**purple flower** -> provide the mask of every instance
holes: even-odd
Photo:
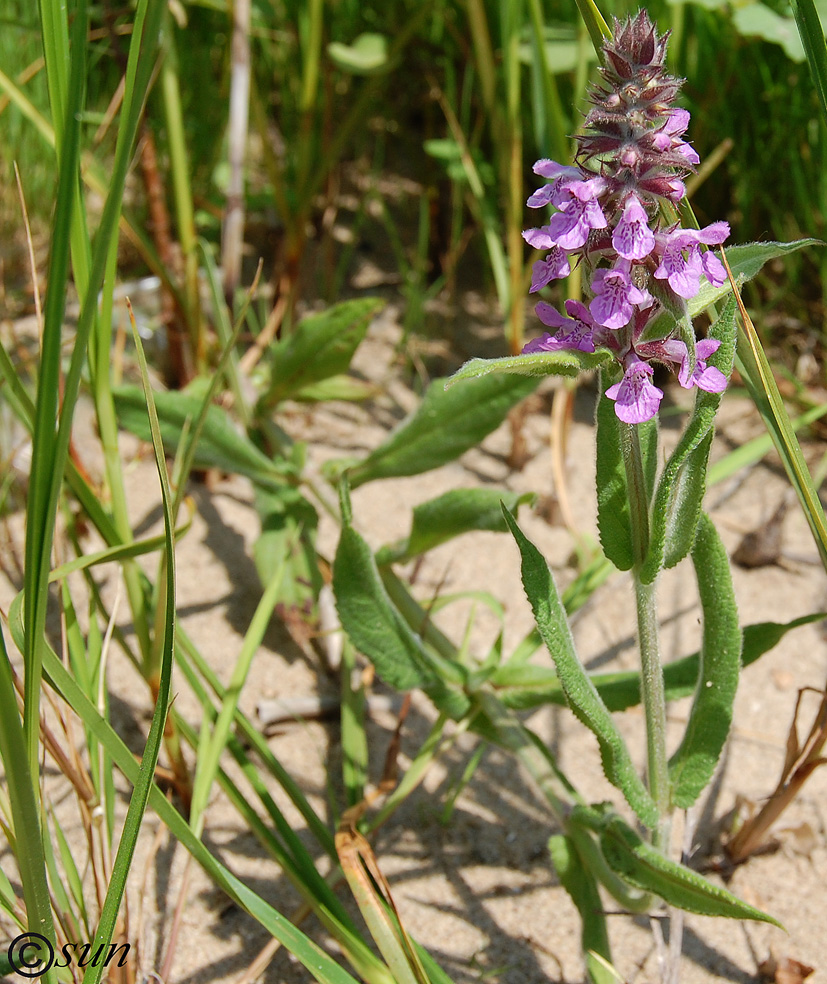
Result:
[[[591,317],[587,308],[581,303],[574,300],[567,300],[565,306],[570,318],[565,318],[552,306],[544,302],[539,302],[534,310],[543,323],[559,330],[553,335],[547,333],[527,343],[523,349],[523,354],[568,349],[591,353],[595,352],[595,334],[601,330]]]
[[[706,360],[720,347],[720,341],[715,339],[702,339],[696,343],[696,363],[693,374],[689,375],[689,358],[686,343],[677,339],[671,339],[663,344],[665,357],[680,364],[678,375],[679,383],[683,388],[688,389],[694,386],[711,393],[723,392],[727,384],[726,376],[714,366],[708,366]]]
[[[692,299],[700,290],[700,277],[703,272],[713,286],[719,286],[726,281],[726,271],[718,258],[710,250],[701,254],[700,244],[715,245],[723,243],[729,235],[729,225],[725,222],[716,222],[700,230],[675,229],[661,236],[662,260],[654,272],[657,279],[666,279],[674,292],[684,299]]]
[[[657,414],[663,394],[651,381],[653,368],[639,359],[634,353],[630,353],[625,360],[625,372],[622,380],[607,389],[605,395],[615,402],[615,413],[621,421],[631,424],[641,423],[652,418]]]
[[[590,313],[598,323],[608,328],[619,329],[628,324],[633,314],[633,305],[643,305],[652,300],[651,295],[634,285],[631,279],[629,262],[621,260],[616,266],[610,269],[601,268],[596,271],[592,279],[591,288],[595,295],[589,306]]]
[[[690,120],[690,114],[685,110],[675,108],[668,113],[666,122],[663,127],[655,136],[653,140],[653,147],[662,152],[673,150],[680,154],[688,163],[694,166],[700,163],[700,159],[694,149],[687,143],[680,138],[687,128]]]
[[[586,180],[570,181],[556,186],[552,196],[552,203],[562,210],[552,216],[548,228],[551,236],[559,246],[566,250],[577,250],[586,243],[590,230],[607,228],[607,221],[597,197],[607,188],[604,178],[595,177]]]
[[[545,259],[535,262],[532,269],[532,277],[530,292],[536,292],[553,280],[560,279],[567,276],[570,272],[570,266],[567,254],[559,246],[554,246],[549,254]]]
[[[612,244],[617,253],[622,257],[629,260],[638,259],[643,259],[651,253],[655,246],[655,237],[648,224],[648,216],[636,194],[630,194],[626,199],[621,216],[612,234]]]

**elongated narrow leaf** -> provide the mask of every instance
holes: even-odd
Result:
[[[594,369],[610,359],[612,354],[607,350],[601,349],[594,353],[586,353],[574,350],[563,350],[555,352],[545,352],[491,359],[475,358],[464,364],[448,381],[448,387],[460,381],[492,374],[499,374],[531,376],[542,376],[555,375],[575,377],[584,371]]]
[[[670,905],[698,914],[761,921],[781,926],[774,918],[740,900],[725,889],[713,884],[694,871],[665,857],[657,849],[646,843],[622,818],[614,817],[607,822],[601,834],[601,846],[605,857],[611,867],[627,881],[643,890],[658,895]]]
[[[507,707],[521,710],[549,704],[565,706],[567,702],[558,675],[551,669],[533,664],[513,664],[509,662],[497,668],[491,675],[490,682],[496,689],[498,699]],[[784,623],[766,622],[744,627],[741,666],[748,666],[774,647],[790,630],[827,619],[827,613],[819,612]],[[624,671],[615,673],[593,674],[590,678],[609,711],[621,711],[641,704],[640,675],[638,671]],[[663,669],[666,700],[673,701],[692,695],[695,690],[699,676],[699,653],[666,664]]]
[[[196,467],[215,467],[228,472],[244,475],[256,483],[268,488],[279,487],[284,483],[284,472],[266,457],[232,421],[226,411],[212,404],[207,411],[194,459]],[[202,399],[200,395],[184,392],[155,392],[154,399],[160,421],[162,439],[166,447],[173,451],[178,449],[185,423],[197,419],[202,409]],[[120,425],[143,440],[150,440],[150,434],[146,419],[146,404],[142,390],[133,386],[122,386],[113,391]]]
[[[824,30],[815,3],[811,0],[790,0],[801,40],[803,44],[814,85],[819,97],[824,124],[827,125],[827,43],[825,43]]]
[[[739,678],[742,640],[727,553],[711,520],[704,514],[701,518],[692,552],[703,613],[703,635],[697,688],[683,740],[670,761],[669,770],[675,804],[683,808],[691,806],[711,779],[729,732],[735,695]]]
[[[533,502],[536,497],[532,492],[521,494],[493,489],[476,488],[472,489],[455,489],[414,508],[410,535],[405,540],[377,551],[377,563],[403,562],[464,533],[476,530],[508,532],[502,515],[501,502],[513,515],[522,503]]]
[[[607,557],[619,570],[629,570],[635,564],[626,469],[622,452],[620,423],[615,412],[614,403],[603,395],[610,382],[604,371],[601,375],[601,386],[596,409],[596,478],[598,509],[598,527],[602,549]],[[651,496],[657,462],[658,425],[656,417],[637,426],[648,496]]]
[[[643,583],[651,583],[662,568],[674,566],[688,554],[691,549],[700,515],[706,484],[706,469],[715,417],[723,395],[697,389],[694,411],[676,447],[663,469],[654,498],[650,531],[649,551],[640,575]],[[731,374],[736,345],[735,324],[735,300],[731,297],[722,314],[710,331],[710,337],[720,339],[721,346],[708,361],[722,371],[728,379]]]
[[[735,281],[741,283],[751,280],[758,274],[764,265],[772,259],[785,256],[805,247],[824,245],[819,239],[806,238],[789,243],[773,242],[758,242],[726,248],[726,253]],[[731,293],[731,285],[726,283],[719,287],[714,287],[702,278],[700,291],[688,304],[690,317],[694,319],[699,314]]]
[[[577,908],[581,918],[581,942],[589,975],[594,984],[616,984],[615,978],[597,961],[588,954],[592,951],[611,963],[611,954],[605,914],[595,878],[583,865],[574,842],[566,835],[554,835],[549,840],[548,846],[554,867],[560,881]]]
[[[400,690],[407,690],[434,682],[434,676],[428,665],[421,643],[395,609],[379,577],[372,550],[350,525],[343,527],[333,567],[333,586],[341,624],[357,648],[372,661],[383,681]]]
[[[318,518],[315,508],[296,488],[286,485],[276,491],[257,487],[255,494],[255,506],[261,522],[261,532],[256,540],[253,550],[255,565],[263,587],[271,582],[277,568],[286,563],[279,603],[288,607],[302,607],[314,604],[322,585],[315,547],[315,540]]]
[[[738,338],[737,365],[753,400],[765,423],[783,463],[791,484],[795,490],[817,547],[823,565],[827,570],[827,519],[773,374],[754,326],[736,289],[735,294],[739,309],[743,331]]]
[[[539,630],[554,661],[563,691],[573,712],[594,734],[599,744],[604,772],[611,783],[623,792],[630,806],[647,826],[656,826],[658,816],[656,807],[632,763],[628,750],[605,705],[577,656],[565,612],[550,570],[545,560],[537,549],[524,535],[510,513],[504,510],[503,514],[520,550],[522,561],[522,581]]]
[[[479,443],[502,423],[511,408],[536,388],[537,380],[497,375],[465,381],[447,390],[444,378],[431,383],[418,409],[403,421],[384,443],[350,471],[351,488],[381,478],[419,474],[450,462]]]
[[[271,350],[271,378],[269,388],[262,402],[269,407],[312,385],[345,372],[349,367],[353,355],[366,334],[369,324],[384,304],[381,300],[374,298],[363,298],[339,303],[321,313],[304,318],[292,333],[277,343]]]

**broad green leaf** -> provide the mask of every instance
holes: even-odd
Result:
[[[336,67],[352,75],[374,75],[386,69],[388,65],[388,42],[385,35],[376,33],[363,33],[356,37],[352,44],[348,45],[338,42],[330,42],[327,47],[328,56]]]
[[[736,283],[741,283],[753,279],[767,262],[775,258],[784,256],[808,246],[824,245],[822,241],[810,237],[790,243],[770,242],[758,242],[726,248],[726,255]],[[690,317],[694,319],[699,314],[731,292],[731,287],[728,282],[716,288],[702,278],[700,291],[688,304]]]
[[[285,465],[279,467],[271,462],[232,421],[227,412],[215,405],[211,405],[207,412],[195,454],[195,465],[202,468],[215,467],[227,472],[240,474],[267,488],[280,488],[284,483]],[[166,448],[171,451],[177,450],[185,423],[194,420],[202,410],[202,400],[199,395],[182,392],[155,392],[154,397],[160,422],[162,439]],[[140,388],[124,385],[113,392],[120,425],[143,440],[150,440],[150,434],[146,419],[146,402]]]
[[[259,577],[263,586],[270,585],[278,568],[286,564],[278,603],[288,607],[305,607],[315,601],[322,584],[315,549],[315,537],[318,519],[315,508],[298,490],[290,486],[285,486],[281,489],[272,491],[257,487],[255,494],[255,505],[261,521],[261,531],[254,544],[253,555]]]
[[[523,585],[540,632],[557,669],[559,679],[569,705],[577,718],[593,732],[599,744],[604,772],[611,783],[623,792],[629,804],[645,825],[652,827],[657,823],[657,809],[632,762],[628,750],[605,705],[577,656],[565,611],[548,565],[538,550],[524,535],[510,513],[504,510],[503,514],[520,550]]]
[[[442,378],[431,383],[418,409],[406,418],[377,449],[348,472],[352,488],[377,479],[418,474],[438,467],[457,458],[466,451],[478,444],[502,423],[511,408],[536,388],[537,380],[503,376],[466,381],[449,389]],[[325,471],[331,477],[342,463],[333,461]]]
[[[574,350],[535,353],[492,359],[475,358],[465,363],[448,381],[447,386],[451,386],[462,380],[477,378],[491,374],[501,374],[531,376],[558,375],[572,377],[578,376],[581,372],[596,368],[611,358],[611,352],[605,349],[600,349],[594,353],[586,353]]]
[[[592,951],[611,963],[611,954],[604,908],[595,878],[583,865],[574,843],[570,837],[563,835],[553,835],[548,842],[549,851],[558,878],[577,908],[581,918],[581,943],[590,979],[596,984],[616,984],[615,978],[588,953]]]
[[[822,113],[822,122],[827,126],[827,48],[822,23],[813,0],[791,0],[792,7],[809,66],[814,85],[819,97]]]
[[[703,637],[697,686],[684,737],[669,764],[673,801],[678,807],[687,808],[692,805],[711,779],[729,732],[740,671],[742,639],[727,553],[709,516],[702,514],[692,552],[703,615]]]
[[[733,23],[740,34],[746,37],[757,37],[781,46],[786,54],[792,61],[799,63],[805,61],[805,53],[802,41],[797,32],[794,18],[781,16],[762,2],[751,2],[744,5],[735,5],[732,11]]]
[[[644,891],[658,895],[670,905],[698,914],[761,921],[781,926],[775,919],[742,901],[725,889],[713,884],[694,871],[665,857],[656,849],[642,840],[638,833],[619,817],[613,817],[607,821],[601,832],[601,846],[605,857],[611,867],[627,881]]]
[[[490,678],[490,683],[496,690],[497,697],[506,707],[523,710],[549,704],[566,706],[566,698],[558,676],[552,669],[532,664],[514,664],[509,662],[495,669]],[[819,612],[784,623],[767,622],[744,626],[741,665],[745,668],[770,650],[792,629],[826,619],[827,613]],[[621,711],[640,704],[641,699],[639,671],[624,671],[615,673],[593,674],[590,678],[609,711]],[[673,701],[692,695],[696,688],[699,675],[699,653],[666,664],[663,669],[666,700]]]
[[[614,403],[603,395],[610,382],[607,373],[603,372],[596,410],[596,478],[598,509],[598,527],[602,549],[607,557],[619,570],[630,570],[634,563],[634,558],[626,468],[622,452],[620,422],[615,412]],[[644,466],[644,474],[647,485],[647,496],[651,498],[657,461],[658,424],[656,417],[637,426]]]
[[[268,389],[261,402],[265,406],[270,407],[314,384],[345,372],[358,346],[364,338],[370,323],[384,303],[374,297],[342,302],[321,313],[305,317],[290,335],[280,340],[270,351],[271,376]]]
[[[532,493],[519,493],[481,488],[470,489],[455,489],[414,508],[410,535],[406,539],[392,545],[381,548],[376,554],[377,564],[404,562],[466,532],[481,530],[497,532],[508,532],[502,515],[501,502],[514,515],[522,503],[533,503],[537,497]]]
[[[342,531],[333,566],[333,585],[340,622],[355,646],[373,662],[381,678],[388,684],[400,690],[422,687],[435,679],[420,641],[394,607],[379,577],[372,551],[353,527],[346,525]]]
[[[662,471],[654,497],[651,519],[649,551],[639,577],[645,583],[651,583],[662,568],[674,566],[688,554],[694,540],[706,484],[706,467],[711,444],[715,417],[722,398],[721,393],[709,393],[697,388],[693,414]],[[721,346],[707,361],[722,371],[728,379],[731,374],[735,348],[735,300],[730,298],[721,316],[712,327],[709,337],[721,339]]]

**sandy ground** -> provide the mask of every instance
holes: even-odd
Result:
[[[407,927],[457,982],[498,981],[507,984],[582,980],[578,919],[547,858],[546,843],[554,828],[529,780],[501,753],[490,749],[444,825],[440,814],[476,743],[464,735],[430,771],[424,784],[378,834],[374,847]],[[682,981],[757,981],[757,964],[773,952],[813,966],[812,984],[827,984],[826,769],[816,772],[782,820],[779,851],[753,858],[735,871],[729,887],[782,921],[788,932],[762,925],[688,916]],[[181,622],[223,680],[227,680],[261,591],[250,556],[258,525],[248,483],[229,477],[211,489],[192,487],[198,513],[178,549],[178,599]],[[799,687],[823,688],[827,674],[827,643],[816,625],[792,633],[742,676],[731,740],[715,783],[700,812],[696,863],[702,866],[721,819],[741,796],[760,804],[777,782]],[[530,461],[517,473],[505,464],[511,437],[506,425],[460,461],[421,476],[372,483],[354,493],[355,524],[375,548],[406,534],[411,507],[451,488],[481,485],[553,494],[548,447],[550,384],[524,423]],[[311,464],[374,447],[415,400],[393,362],[398,333],[391,308],[379,318],[357,356],[356,371],[384,384],[385,394],[369,404],[291,408],[280,422],[289,432],[308,441]],[[236,980],[269,938],[193,866],[169,983],[198,984]],[[479,533],[430,552],[417,574],[416,592],[425,599],[437,589],[490,591],[504,605],[504,652],[509,653],[532,624],[520,583],[517,549],[506,535]],[[795,505],[784,522],[781,564],[733,571],[742,623],[788,619],[827,608],[826,582],[804,519]],[[185,854],[163,834],[150,852],[159,822],[149,813],[130,882],[130,920],[139,928],[140,973],[160,970],[185,867]],[[634,668],[634,613],[629,578],[618,573],[596,592],[575,620],[575,638],[590,669]],[[335,720],[289,723],[269,743],[323,816],[332,817],[328,799],[341,791],[338,726]],[[337,693],[338,685],[274,623],[254,661],[240,704],[252,717],[261,698]],[[287,915],[298,909],[299,899],[218,791],[208,813],[206,843],[241,877]],[[766,524],[785,494],[786,482],[772,454],[749,472],[709,490],[707,504],[730,550],[745,533]],[[593,740],[564,709],[546,708],[531,714],[530,723],[551,745],[585,794],[596,801],[610,796]],[[594,535],[593,388],[585,384],[578,393],[568,446],[567,482],[577,527]],[[667,659],[695,650],[699,636],[699,614],[691,565],[683,564],[660,582],[659,603]],[[659,979],[647,921],[616,914],[610,921],[615,964],[628,981]],[[113,652],[109,673],[116,722],[130,742],[146,727],[149,711],[146,690],[124,658]],[[124,435],[130,506],[137,528],[145,533],[159,528],[157,480],[145,450]],[[562,587],[574,577],[571,534],[523,507],[520,523],[546,554]],[[712,460],[763,430],[752,404],[733,393],[725,401]],[[406,766],[426,735],[435,712],[420,694],[403,729],[400,765]],[[371,772],[378,780],[396,716],[378,713],[370,728]],[[477,605],[471,636],[474,653],[483,656],[501,628],[497,617]],[[268,984],[309,980],[308,973],[280,951],[262,976]],[[438,615],[439,627],[459,641],[471,612],[470,604],[458,603]],[[617,718],[638,762],[643,762],[642,715],[633,711]],[[176,707],[197,725],[198,706],[180,675],[176,679]],[[319,547],[331,556],[338,536],[332,523],[322,521]],[[671,706],[671,743],[678,742],[687,707]],[[84,840],[76,817],[66,816],[80,851]],[[675,440],[675,417],[665,419],[665,441]],[[5,610],[14,588],[3,580],[0,601]],[[684,396],[670,387],[665,404]],[[312,921],[304,929],[324,939]],[[811,461],[821,449],[806,448]]]

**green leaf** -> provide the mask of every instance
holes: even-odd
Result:
[[[496,689],[497,697],[506,707],[523,710],[549,704],[566,706],[566,698],[558,676],[552,669],[532,664],[514,664],[510,662],[497,668],[490,677],[490,682]],[[827,613],[819,612],[784,623],[767,622],[744,626],[741,665],[745,668],[770,650],[792,629],[826,619]],[[641,704],[640,675],[638,671],[623,671],[614,673],[595,674],[590,677],[609,711],[621,711]],[[663,669],[666,700],[671,701],[690,696],[695,691],[699,675],[699,653],[666,663]]]
[[[697,388],[693,414],[663,470],[654,497],[651,518],[649,552],[640,574],[643,583],[651,583],[663,567],[673,567],[688,554],[694,540],[706,484],[706,469],[712,438],[715,417],[722,398],[721,393],[709,393]],[[710,330],[709,337],[721,339],[721,346],[707,361],[722,371],[728,379],[731,374],[735,348],[735,299],[730,298],[722,314]]]
[[[270,351],[271,376],[268,389],[261,402],[265,406],[270,407],[310,386],[346,371],[357,348],[365,336],[371,321],[382,307],[384,302],[375,298],[366,298],[342,302],[322,312],[302,319],[291,334],[279,341]]]
[[[794,19],[780,15],[763,3],[753,2],[734,6],[732,13],[733,24],[741,35],[747,37],[757,37],[769,42],[780,45],[791,60],[797,63],[805,61],[805,52],[801,39],[797,33]]]
[[[811,475],[782,399],[772,371],[754,326],[738,293],[737,296],[743,332],[739,333],[736,364],[755,404],[772,438],[811,530],[823,566],[827,569],[827,520]]]
[[[267,488],[280,488],[284,483],[286,464],[280,467],[271,462],[232,421],[226,411],[212,404],[206,414],[200,439],[195,452],[195,466],[202,468],[215,467],[227,472],[240,474]],[[202,409],[201,396],[185,392],[155,392],[154,397],[160,422],[162,439],[166,448],[171,451],[177,450],[185,423],[195,419]],[[140,389],[133,386],[123,386],[114,390],[114,400],[121,426],[143,440],[150,440],[150,433],[146,417],[146,402]]]
[[[478,378],[489,374],[535,376],[557,375],[575,377],[582,372],[596,368],[611,358],[611,352],[605,349],[600,349],[593,353],[586,353],[574,350],[564,350],[553,352],[545,352],[491,359],[476,358],[467,362],[455,373],[449,379],[446,385],[449,387],[462,380]]]
[[[399,543],[381,548],[376,554],[377,564],[404,562],[464,533],[477,530],[508,532],[502,515],[501,502],[514,515],[522,503],[532,503],[537,499],[534,493],[521,494],[493,489],[476,488],[472,489],[455,489],[419,505],[414,508],[410,535]]]
[[[576,654],[565,611],[548,565],[538,550],[524,535],[510,513],[504,510],[503,514],[520,550],[523,585],[541,635],[555,663],[560,682],[569,705],[578,719],[594,733],[599,745],[604,772],[611,783],[623,792],[629,804],[645,825],[655,827],[658,819],[657,808],[632,763],[628,750],[607,709]]]
[[[815,88],[818,94],[822,112],[822,120],[827,126],[827,44],[825,44],[824,30],[813,0],[791,0],[792,7],[809,66]]]
[[[548,845],[553,865],[560,881],[577,908],[581,918],[581,942],[589,975],[594,984],[616,984],[616,979],[588,953],[592,951],[611,963],[611,954],[605,915],[596,880],[583,864],[572,839],[564,835],[553,835],[549,840]]]
[[[825,245],[822,241],[810,237],[789,243],[771,242],[758,242],[726,248],[726,254],[733,276],[738,284],[753,279],[767,262],[775,258],[784,256],[808,246]],[[731,287],[728,282],[718,287],[714,287],[702,278],[700,292],[688,303],[689,314],[692,319],[731,292]]]
[[[727,553],[710,518],[702,513],[692,553],[703,613],[703,638],[700,656],[700,666],[695,695],[684,737],[669,764],[673,801],[678,807],[687,808],[692,805],[711,779],[729,732],[740,671],[742,638]]]
[[[318,519],[315,507],[298,491],[288,485],[276,491],[257,488],[255,494],[255,505],[261,521],[261,532],[254,545],[253,554],[256,568],[263,586],[270,584],[279,568],[286,564],[278,602],[289,607],[304,607],[316,599],[322,583],[315,551],[315,537]]]
[[[357,648],[374,663],[377,671],[384,681],[399,690],[407,690],[423,686],[435,680],[421,643],[394,607],[379,577],[372,551],[353,527],[346,525],[342,531],[333,566],[333,587],[341,624]]]
[[[511,408],[536,388],[537,380],[500,376],[467,381],[448,390],[443,379],[435,380],[429,387],[418,409],[404,420],[389,436],[384,443],[349,472],[352,488],[377,479],[418,474],[438,467],[453,460],[479,443],[502,423]],[[325,471],[330,477],[340,464],[333,461]]]
[[[775,919],[742,901],[725,889],[711,883],[695,872],[677,862],[667,859],[657,849],[646,843],[622,818],[614,817],[607,821],[601,832],[601,845],[603,853],[610,866],[628,882],[643,890],[658,895],[670,905],[696,914],[762,921],[781,927]]]
[[[614,403],[603,395],[610,381],[607,373],[602,372],[600,391],[596,408],[596,478],[598,509],[598,527],[602,548],[607,558],[620,570],[630,570],[634,563],[634,559],[626,469],[622,452],[620,423],[615,412]],[[657,464],[658,423],[656,417],[637,426],[641,447],[648,498],[650,498]]]
[[[351,45],[335,42],[328,43],[327,54],[336,67],[353,75],[371,75],[379,73],[388,67],[388,41],[384,35],[376,33],[363,33],[358,36]]]

